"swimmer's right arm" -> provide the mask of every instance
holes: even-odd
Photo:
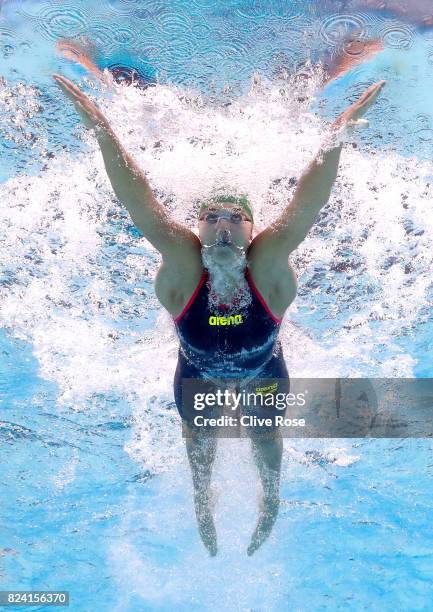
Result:
[[[54,75],[55,80],[63,92],[73,103],[85,126],[94,130],[102,153],[106,170],[115,194],[128,210],[134,223],[147,240],[162,254],[165,264],[171,264],[178,268],[197,269],[194,278],[201,270],[200,242],[193,232],[172,220],[156,198],[145,175],[131,156],[126,152],[103,113],[84,93],[69,80],[59,75]]]

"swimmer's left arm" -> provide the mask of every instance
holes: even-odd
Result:
[[[287,267],[287,256],[296,249],[305,238],[313,225],[319,212],[328,201],[337,175],[343,143],[339,133],[349,128],[361,119],[377,98],[386,81],[380,81],[369,88],[359,99],[337,118],[332,127],[332,138],[322,148],[301,177],[293,197],[278,219],[255,238],[251,246],[252,256],[268,259],[274,263],[279,260]]]

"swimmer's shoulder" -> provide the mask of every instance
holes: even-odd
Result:
[[[276,318],[282,319],[287,309],[297,296],[297,279],[296,274],[288,259],[284,262],[278,261],[266,261],[268,260],[252,257],[248,262],[248,267],[251,279],[259,293],[265,301],[269,309]]]
[[[192,259],[189,266],[184,266],[180,261],[178,265],[163,263],[159,269],[155,281],[155,292],[159,301],[166,310],[175,318],[180,315],[196,290],[202,279],[204,274],[204,270],[200,259]]]

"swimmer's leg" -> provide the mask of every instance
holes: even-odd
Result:
[[[262,486],[263,492],[262,506],[259,511],[259,515],[256,527],[252,536],[250,544],[247,550],[248,555],[252,555],[270,535],[278,515],[280,498],[279,497],[281,463],[282,459],[283,445],[280,431],[276,429],[266,435],[262,432],[249,431],[252,444],[253,455],[257,466]]]
[[[194,502],[199,531],[203,543],[209,552],[211,556],[215,556],[217,552],[217,537],[213,514],[213,502],[210,484],[211,480],[212,468],[216,453],[217,440],[214,434],[198,431],[190,427],[184,420],[183,425],[186,443],[187,454],[190,465],[194,490]]]

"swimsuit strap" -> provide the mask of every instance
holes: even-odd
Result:
[[[276,324],[281,324],[283,318],[279,318],[274,315],[260,292],[259,291],[252,277],[250,270],[247,268],[245,273],[247,281],[253,293],[257,298],[267,313],[272,319]]]
[[[181,312],[177,317],[174,317],[174,323],[178,322],[187,312],[194,302],[198,294],[206,280],[208,276],[207,270],[204,270],[200,279],[195,289],[187,303]]]

